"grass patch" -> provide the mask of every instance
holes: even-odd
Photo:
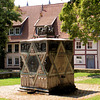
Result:
[[[100,85],[100,78],[91,78],[93,79],[88,79],[80,81],[76,81],[76,83],[80,83],[91,84],[96,84]]]
[[[100,100],[100,95],[96,95],[96,96],[91,97],[87,99],[84,100]]]
[[[88,76],[90,73],[84,73],[78,72],[80,73],[75,73],[74,76],[75,78],[80,77]]]
[[[20,78],[10,78],[6,79],[0,79],[0,86],[1,86],[14,85],[20,84]]]
[[[0,98],[0,100],[9,100],[11,99]]]
[[[75,78],[80,77],[85,77],[83,76],[88,77],[100,75],[100,73],[84,73],[78,72],[80,73],[75,73],[74,76]]]

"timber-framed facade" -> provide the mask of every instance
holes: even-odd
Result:
[[[29,44],[30,48],[26,51],[21,52],[21,56],[22,58],[23,64],[21,72],[21,89],[31,90],[38,91],[36,90],[48,92],[54,91],[54,89],[55,87],[61,89],[63,86],[63,89],[70,86],[70,88],[71,86],[70,91],[73,91],[75,90],[74,79],[74,75],[73,58],[73,41],[71,40],[63,39],[57,38],[59,39],[51,38],[36,38],[38,39],[33,39],[26,41],[20,43]],[[56,91],[57,93],[59,92],[57,91]],[[68,91],[69,91],[69,90],[65,90]]]

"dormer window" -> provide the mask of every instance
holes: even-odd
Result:
[[[41,35],[54,35],[54,28],[51,26],[39,26],[41,27],[36,27],[36,34]]]
[[[9,31],[9,35],[14,35],[14,29],[12,27]]]
[[[20,27],[15,27],[17,28],[11,28],[9,31],[9,35],[20,35]]]
[[[19,28],[15,28],[15,32],[16,30],[15,34],[18,35],[20,34],[20,28],[18,27]]]

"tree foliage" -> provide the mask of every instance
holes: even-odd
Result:
[[[17,21],[17,20],[21,21],[20,15],[16,9],[15,11],[16,7],[14,5],[14,1],[12,0],[6,0],[8,1],[4,0],[0,0],[0,58],[3,54],[4,56],[4,49],[8,39],[7,40],[8,37],[7,36],[9,29],[12,25],[12,21]]]
[[[100,39],[99,34],[100,36],[100,1],[98,0],[72,0],[69,2],[64,4],[64,7],[63,7],[61,12],[59,16],[61,21],[62,21],[62,23],[61,28],[63,32],[69,31],[68,32],[69,35],[70,33],[70,38],[73,39],[78,38],[85,43],[87,43],[87,41],[88,39],[96,41]]]

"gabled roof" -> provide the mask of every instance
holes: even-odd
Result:
[[[41,26],[48,25],[52,25],[58,16],[61,11],[61,10],[63,6],[63,4],[52,4],[48,5],[44,5],[43,7],[43,11],[41,13],[41,17],[37,24],[34,26]]]
[[[13,26],[20,26],[27,20],[28,16],[23,16],[21,17],[22,21],[23,22],[17,21],[18,22],[13,21]]]
[[[61,30],[60,26],[61,28],[61,20],[60,22],[58,15],[59,17],[59,13],[60,13],[63,6],[63,3],[59,3],[57,4],[52,4],[44,5],[30,6],[20,7],[20,9],[22,12],[22,22],[13,22],[13,26],[22,26],[20,25],[24,24],[23,27],[24,27],[23,30],[22,34],[18,36],[9,36],[10,39],[9,40],[13,42],[13,41],[17,41],[24,40],[33,39],[36,36],[38,36],[34,33],[36,33],[35,28],[35,26],[39,26],[52,25],[54,24],[55,31],[55,35],[59,35],[60,38],[67,38],[70,36],[65,33],[62,34]],[[55,24],[53,23],[56,22]],[[34,37],[32,36],[34,35]]]
[[[22,20],[22,22],[16,21],[18,22],[13,22],[13,27],[20,26],[24,23],[23,28],[24,26],[23,31],[21,35],[13,36],[9,36],[10,39],[8,40],[13,42],[14,41],[24,40],[28,39],[33,38],[33,34],[35,30],[35,29],[34,25],[39,18],[40,17],[41,5],[37,5],[39,6],[30,6],[20,7],[21,12],[22,12],[21,16]]]

